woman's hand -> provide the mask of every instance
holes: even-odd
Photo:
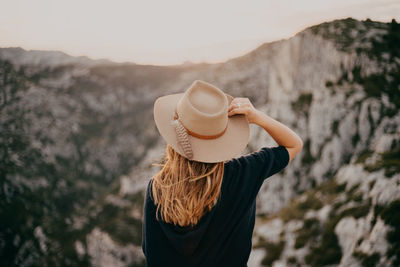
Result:
[[[248,98],[234,98],[231,103],[228,109],[228,117],[237,114],[245,114],[249,123],[254,123],[258,125],[268,132],[273,139],[280,145],[285,146],[288,151],[289,155],[289,160],[292,160],[301,150],[303,146],[303,143],[300,137],[293,131],[289,128],[283,124],[275,120],[264,113],[254,108],[254,107]]]
[[[247,119],[249,123],[256,123],[257,116],[258,110],[254,108],[254,107],[248,98],[234,98],[231,103],[228,109],[228,116],[231,116],[237,114],[245,114]]]

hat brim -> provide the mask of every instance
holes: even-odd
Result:
[[[228,124],[225,133],[221,136],[215,139],[202,139],[189,135],[188,136],[193,152],[193,156],[192,160],[196,161],[213,163],[226,161],[240,155],[248,143],[250,135],[250,128],[246,116],[242,114],[239,114],[228,117]],[[173,124],[175,107],[183,95],[184,93],[161,96],[155,101],[154,108],[154,118],[158,131],[167,143],[172,146],[175,151],[184,156],[184,154],[177,142],[175,128]],[[228,105],[233,100],[232,96],[226,94],[228,99]]]

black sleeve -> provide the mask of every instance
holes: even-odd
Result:
[[[229,161],[227,171],[231,173],[230,189],[235,194],[239,194],[251,202],[255,199],[265,179],[277,173],[287,166],[289,162],[289,154],[285,146],[278,146],[276,147],[265,147],[256,152]]]
[[[283,169],[288,165],[289,161],[289,154],[285,146],[278,146],[276,147],[263,147],[260,151],[256,152],[252,155],[251,153],[249,157],[258,158],[254,160],[254,164],[258,165],[262,165],[260,172],[260,178],[265,179],[277,173]],[[269,170],[266,165],[268,165],[268,160],[272,164]]]
[[[265,147],[256,152],[238,158],[238,161],[240,161],[242,166],[248,169],[248,173],[252,178],[254,180],[264,180],[269,177],[275,174],[283,169],[288,165],[289,161],[289,154],[285,146],[278,146],[276,147]]]
[[[151,199],[151,190],[152,186],[153,178],[151,178],[148,183],[147,187],[145,191],[144,201],[143,214],[142,233],[142,251],[145,256],[146,256],[146,228],[147,226],[146,219],[149,202]]]

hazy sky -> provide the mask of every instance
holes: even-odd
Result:
[[[25,49],[60,50],[75,56],[86,55],[92,58],[107,58],[118,62],[129,61],[145,64],[174,64],[186,61],[199,62],[217,62],[246,53],[262,43],[289,37],[308,26],[333,19],[351,17],[359,19],[370,18],[374,20],[389,21],[393,18],[400,22],[400,0],[265,0],[261,1],[251,0],[157,0],[64,0],[0,0],[0,47],[18,46]]]

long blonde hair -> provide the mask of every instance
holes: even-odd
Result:
[[[220,195],[221,187],[224,171],[224,162],[212,163],[207,163],[191,161],[177,153],[170,145],[167,145],[162,169],[153,177],[152,188],[152,193],[154,202],[157,206],[157,220],[160,219],[158,215],[160,210],[161,219],[166,222],[181,226],[194,226],[206,212],[211,210],[217,202]]]

